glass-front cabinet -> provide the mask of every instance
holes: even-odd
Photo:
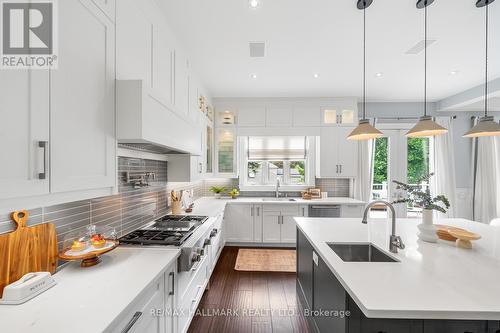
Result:
[[[206,156],[205,160],[206,162],[206,173],[213,173],[213,168],[214,146],[214,137],[213,128],[209,125],[207,125],[206,130]]]
[[[322,108],[322,121],[323,125],[339,125],[352,126],[356,125],[357,121],[357,112],[351,109],[326,108]]]
[[[217,173],[222,174],[232,174],[236,173],[235,167],[236,153],[235,146],[236,142],[236,138],[234,129],[230,128],[218,128],[217,131]]]

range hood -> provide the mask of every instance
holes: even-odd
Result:
[[[189,154],[186,152],[184,152],[176,150],[156,144],[152,143],[119,143],[118,146],[120,148],[138,151],[159,154]]]

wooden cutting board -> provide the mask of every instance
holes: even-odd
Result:
[[[56,271],[58,254],[57,247],[57,238],[54,224],[50,223],[27,227],[26,223],[28,219],[28,212],[24,210],[22,211],[16,211],[11,214],[11,218],[17,225],[17,229],[9,233],[0,235],[0,297],[2,296],[5,286],[20,279],[25,273],[34,272],[46,271],[53,273]]]

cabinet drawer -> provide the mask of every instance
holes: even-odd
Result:
[[[361,218],[363,214],[363,206],[359,205],[342,205],[341,208],[341,217],[348,218]]]
[[[130,333],[135,332],[143,332],[141,328],[156,326],[160,327],[160,321],[164,320],[162,316],[153,317],[152,312],[154,310],[163,310],[164,306],[164,275],[152,284],[129,305],[126,310],[121,313],[108,328],[105,332],[123,332],[127,325]]]

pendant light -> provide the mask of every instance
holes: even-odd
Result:
[[[359,121],[359,125],[351,132],[347,138],[349,140],[357,140],[357,141],[374,139],[382,137],[383,133],[370,124],[369,120],[366,117],[366,14],[365,12],[366,8],[370,6],[373,0],[357,0],[357,8],[363,11],[363,104],[363,118]]]
[[[474,126],[471,130],[464,134],[464,137],[469,137],[473,138],[475,137],[496,136],[500,136],[500,124],[494,121],[494,117],[488,116],[488,51],[488,5],[492,3],[495,0],[479,0],[476,4],[477,8],[485,7],[485,36],[486,40],[485,45],[485,82],[484,103],[485,101],[484,110],[484,116],[480,118],[478,124]]]
[[[411,138],[414,137],[427,137],[436,136],[444,134],[448,132],[448,130],[440,125],[433,121],[432,117],[427,115],[427,39],[427,6],[433,3],[434,0],[418,0],[416,6],[419,9],[424,9],[424,37],[424,104],[424,115],[420,118],[418,122],[411,130],[407,132],[406,136]]]

